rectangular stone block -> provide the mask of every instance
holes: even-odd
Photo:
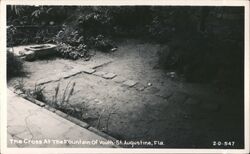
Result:
[[[82,68],[81,71],[85,73],[90,74],[94,73],[96,70],[91,68]]]
[[[71,116],[67,116],[66,119],[76,124],[77,125],[78,125],[84,128],[88,128],[89,126],[90,125],[82,121]]]
[[[36,83],[38,85],[40,85],[55,81],[59,81],[62,77],[62,75],[60,74],[54,74],[56,75],[51,75],[46,78],[38,80]]]
[[[123,82],[123,85],[130,87],[132,87],[136,85],[138,83],[135,81],[131,80],[127,80]]]
[[[99,67],[101,67],[108,64],[112,62],[112,60],[110,60],[106,59],[108,60],[97,61],[93,64],[89,65],[90,68],[95,69]]]
[[[31,97],[28,96],[24,98],[34,103],[35,101],[35,99]]]
[[[45,107],[43,107],[52,112],[55,112],[57,110],[53,108],[48,105],[45,105]]]
[[[78,69],[73,69],[67,72],[63,73],[63,78],[68,78],[75,75],[79,74],[82,72]]]
[[[116,77],[116,74],[112,73],[106,73],[108,74],[104,74],[103,77],[103,78],[108,79],[112,79]]]
[[[107,72],[97,71],[93,73],[94,75],[102,77],[106,74],[107,74]]]
[[[143,84],[139,83],[135,85],[135,89],[139,91],[142,91],[146,88]]]
[[[126,79],[124,77],[118,76],[112,80],[115,81],[117,83],[121,83],[125,81]]]
[[[35,100],[35,104],[40,105],[38,106],[44,107],[45,105],[45,103],[41,102],[42,101]]]
[[[51,82],[52,80],[49,78],[44,78],[46,79],[41,79],[36,82],[37,85],[39,85]]]
[[[65,113],[59,110],[56,110],[55,113],[60,116],[66,118],[68,115]]]

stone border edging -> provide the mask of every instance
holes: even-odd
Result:
[[[50,106],[40,101],[28,96],[28,95],[25,94],[20,92],[16,92],[13,88],[9,88],[9,90],[10,90],[19,96],[41,107],[42,108],[47,109],[47,110],[52,112],[65,119],[75,124],[92,132],[93,133],[98,135],[108,140],[110,140],[115,143],[117,139],[116,139],[105,133],[91,126],[87,123],[80,120],[61,111]],[[114,144],[113,147],[117,148],[121,148],[123,147]]]

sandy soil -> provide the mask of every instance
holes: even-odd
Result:
[[[45,88],[44,92],[47,98],[51,99],[55,92],[55,87],[60,83],[60,98],[67,84],[71,82],[76,84],[73,95],[70,99],[70,104],[79,106],[79,108],[83,108],[82,120],[118,139],[130,141],[136,141],[140,140],[149,141],[163,141],[165,145],[156,145],[153,147],[167,148],[165,147],[178,148],[239,148],[243,146],[243,99],[235,94],[226,95],[218,93],[211,85],[188,83],[171,79],[167,75],[167,71],[153,68],[157,65],[158,58],[157,51],[161,45],[147,43],[136,40],[125,40],[118,44],[118,50],[112,53],[103,53],[97,52],[95,56],[89,61],[74,61],[62,59],[42,60],[31,62],[25,62],[25,70],[28,72],[26,77],[18,78],[14,78],[8,82],[8,86],[15,86],[22,78],[26,89],[32,89],[38,80],[56,75],[65,73],[69,71],[74,67],[88,66],[89,67],[101,62],[111,61],[111,62],[95,69],[98,71],[109,72],[117,74],[117,77],[113,79],[105,79],[98,76],[83,73],[57,82],[53,82],[43,85]],[[136,89],[136,87],[130,88],[114,81],[118,78],[129,79],[139,82],[136,86],[141,85],[147,87],[142,91]],[[235,145],[230,147],[218,146],[213,146],[213,141],[234,141]],[[153,84],[148,87],[148,83]]]

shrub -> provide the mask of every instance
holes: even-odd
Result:
[[[75,30],[71,28],[64,28],[63,30],[59,31],[59,32],[54,39],[54,42],[56,42],[58,47],[57,46],[57,51],[58,49],[60,55],[64,58],[76,60],[76,59],[81,58],[89,59],[88,48],[87,50],[87,45],[85,44],[84,37],[79,35],[78,31]]]
[[[114,44],[111,40],[107,38],[102,35],[97,35],[96,37],[92,36],[88,36],[88,35],[85,37],[80,33],[73,27],[64,25],[62,30],[55,36],[54,41],[55,42],[57,43],[58,47],[57,49],[62,57],[64,58],[76,60],[77,59],[82,58],[88,61],[90,57],[89,53],[89,49],[97,49],[97,50],[105,52],[112,51],[116,48]]]
[[[11,79],[9,78],[22,75],[23,71],[23,64],[22,60],[18,57],[14,55],[14,53],[8,50],[7,51],[7,79]]]

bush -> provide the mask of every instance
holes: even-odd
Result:
[[[18,57],[14,55],[14,53],[9,51],[8,49],[7,52],[7,79],[11,79],[9,78],[17,76],[22,75],[23,71],[23,64],[22,60]]]
[[[89,49],[96,49],[103,52],[114,51],[115,46],[113,42],[109,39],[105,37],[102,35],[97,35],[96,37],[92,36],[84,36],[83,34],[78,32],[75,27],[68,26],[64,25],[62,30],[58,33],[54,39],[54,43],[55,41],[58,46],[57,49],[58,50],[60,55],[64,58],[76,60],[76,59],[83,58],[88,61],[90,57],[89,53]]]
[[[54,40],[57,44],[57,50],[58,50],[60,55],[64,58],[71,59],[75,60],[79,58],[83,58],[88,59],[89,57],[87,46],[85,43],[84,38],[84,37],[79,35],[78,31],[75,30],[71,28],[64,26],[64,29],[60,31],[59,32],[56,36]]]

